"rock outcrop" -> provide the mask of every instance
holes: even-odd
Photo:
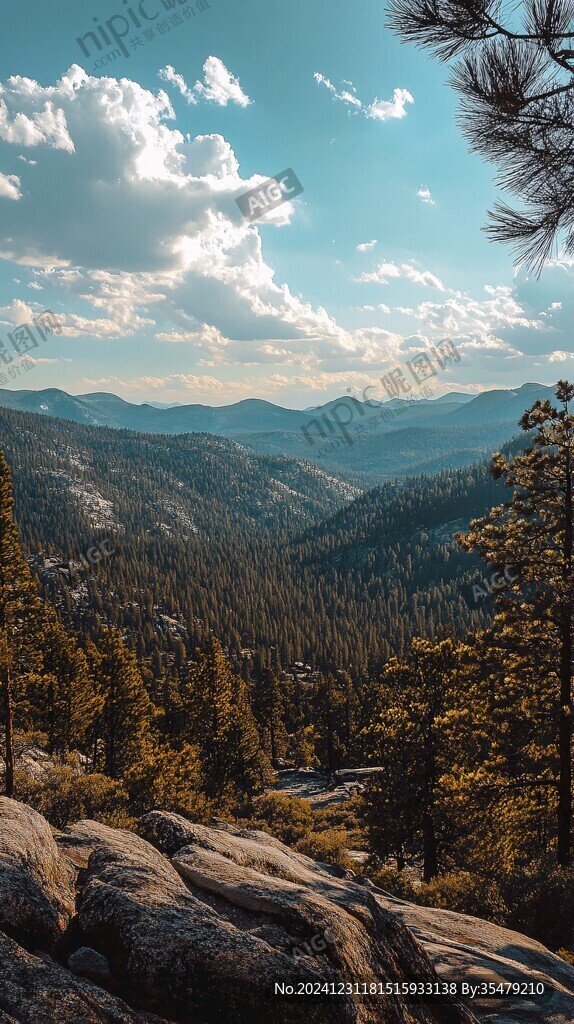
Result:
[[[181,1021],[214,1021],[230,1017],[238,1024],[304,1024],[391,1024],[473,1020],[462,1008],[409,1007],[397,997],[356,999],[350,994],[319,999],[289,998],[275,994],[275,982],[291,986],[337,984],[343,979],[361,982],[434,976],[431,964],[408,930],[381,908],[371,893],[316,866],[310,859],[292,852],[264,833],[193,825],[178,816],[156,812],[143,818],[140,837],[86,821],[66,830],[60,844],[81,868],[77,925],[86,942],[103,953],[128,1002]]]
[[[344,803],[363,790],[368,779],[382,770],[376,767],[338,770],[329,774],[309,768],[298,768],[292,767],[280,769],[276,772],[274,784],[267,791],[306,800],[313,809],[324,809]]]
[[[32,955],[0,932],[0,1024],[83,1024],[167,1024],[157,1017],[135,1011],[126,1004],[103,989],[76,977],[46,955]]]
[[[163,1024],[220,1024],[462,1024],[518,1022],[569,1024],[574,1020],[574,970],[534,943],[525,970],[554,984],[553,1004],[506,1000],[503,1004],[408,1001],[401,995],[357,996],[342,984],[437,979],[434,967],[451,981],[510,970],[510,946],[518,948],[523,937],[465,918],[412,907],[294,852],[262,832],[235,829],[220,822],[211,828],[194,824],[174,814],[153,812],[141,820],[138,835],[85,820],[57,834],[31,809],[0,799],[0,903],[6,893],[12,909],[0,918],[0,1024]],[[277,994],[274,986],[331,986],[338,995]]]
[[[574,1020],[574,968],[532,938],[467,915],[405,903],[372,887],[377,899],[404,923],[426,949],[440,977],[478,985],[482,982],[498,984],[527,982],[544,986],[544,993],[534,1000],[517,996],[501,999],[478,996],[472,1001],[472,1009],[478,1017],[494,1024],[524,1024],[532,1022],[548,1024],[571,1024]]]
[[[0,930],[30,949],[37,947],[49,950],[58,944],[75,910],[74,887],[75,873],[67,858],[59,852],[49,825],[43,817],[30,808],[11,800],[0,798]]]

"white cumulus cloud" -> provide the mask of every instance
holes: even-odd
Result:
[[[5,85],[0,85],[0,139],[12,144],[28,147],[34,147],[44,144],[54,148],[73,152],[73,143],[69,133],[65,114],[62,108],[55,105],[54,99],[57,95],[57,87],[45,89],[35,82],[21,76],[12,76]],[[14,100],[17,99],[18,109],[14,110]]]
[[[408,90],[401,88],[395,88],[391,100],[384,100],[376,99],[365,109],[365,116],[371,118],[382,121],[387,121],[391,119],[402,119],[407,115],[406,104],[414,104],[414,98]]]
[[[186,137],[172,125],[175,113],[164,90],[155,93],[126,78],[92,77],[75,64],[54,86],[44,87],[23,79],[10,79],[2,95],[9,96],[10,122],[17,123],[19,111],[25,108],[34,124],[34,107],[43,112],[48,97],[67,127],[71,145],[61,152],[51,145],[36,146],[37,166],[21,163],[21,200],[4,204],[0,227],[0,256],[33,271],[35,285],[63,295],[67,336],[128,337],[145,331],[158,345],[186,338],[207,364],[292,362],[310,369],[324,360],[366,359],[382,351],[387,341],[373,329],[344,330],[327,310],[293,293],[266,262],[259,228],[245,222],[234,199],[268,177],[260,174],[244,179],[231,144],[218,134]],[[272,222],[277,228],[288,224],[294,208],[285,202]],[[0,143],[1,156],[12,144]],[[98,314],[90,318],[86,303]]]
[[[12,200],[17,200],[21,198],[20,183],[20,178],[16,175],[6,175],[0,172],[0,196]]]

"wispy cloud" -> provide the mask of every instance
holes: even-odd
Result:
[[[362,253],[370,250],[374,248],[378,244],[378,240],[374,239],[368,242],[364,242],[357,245],[357,251]]]
[[[414,283],[437,288],[441,291],[446,291],[445,287],[440,279],[429,271],[417,269],[409,263],[397,264],[393,262],[382,262],[373,271],[363,273],[356,281],[367,283],[389,284],[391,279],[406,278]]]
[[[385,304],[379,304],[375,306],[367,304],[359,307],[354,307],[357,311],[362,312],[374,312],[378,311],[386,314],[390,314],[391,310],[389,306]]]
[[[431,205],[435,205],[435,201],[431,194],[430,190],[425,186],[421,186],[417,192],[417,196],[426,204]]]
[[[183,97],[189,104],[193,104],[197,103],[197,98],[193,90],[189,88],[183,76],[175,72],[174,66],[166,65],[164,68],[160,69],[158,73],[161,80],[168,84],[175,86],[179,91]]]
[[[216,104],[220,106],[226,106],[231,102],[243,107],[250,105],[252,101],[243,90],[238,79],[226,67],[219,57],[209,56],[203,65],[204,77],[203,81],[197,80],[192,89],[188,86],[183,76],[175,71],[174,66],[168,65],[159,71],[159,76],[165,83],[175,86],[188,104],[196,104],[199,98]]]
[[[342,102],[352,109],[354,113],[362,113],[364,117],[385,122],[392,119],[403,119],[407,114],[406,105],[414,103],[414,98],[408,90],[396,87],[390,100],[384,100],[376,98],[369,104],[365,104],[357,97],[355,85],[343,79],[343,84],[348,88],[338,88],[320,72],[315,72],[313,76],[317,83],[325,86],[335,99]]]
[[[319,72],[315,72],[313,77],[319,84],[323,84],[333,95],[334,98],[342,101],[347,104],[358,108],[362,108],[362,104],[356,95],[356,90],[352,83],[345,81],[344,84],[348,85],[350,89],[345,89],[338,91],[331,81]]]

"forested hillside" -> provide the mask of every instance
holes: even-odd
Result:
[[[16,514],[25,546],[46,592],[70,624],[95,636],[104,621],[126,631],[139,656],[166,668],[182,644],[188,653],[213,630],[237,659],[243,650],[273,650],[276,663],[285,666],[299,659],[321,668],[346,668],[356,675],[403,651],[413,635],[441,636],[452,631],[460,635],[484,622],[489,602],[473,605],[463,597],[464,576],[477,562],[454,544],[454,532],[493,504],[499,489],[483,465],[412,481],[406,486],[389,484],[358,497],[351,487],[305,463],[254,455],[235,443],[206,435],[158,436],[81,426],[30,414],[1,411],[0,436],[14,470]],[[86,552],[104,540],[114,553],[85,568]],[[70,575],[69,564],[83,569]]]

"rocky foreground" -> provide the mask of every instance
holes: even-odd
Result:
[[[174,814],[152,812],[140,821],[140,836],[85,820],[57,834],[40,815],[24,805],[0,797],[0,1024],[159,1024],[170,1021],[186,1024],[425,1024],[511,1024],[571,1024],[574,1019],[574,969],[531,940],[473,919],[417,907],[394,900],[374,887],[299,855],[262,832],[195,825]],[[437,975],[453,980],[543,981],[553,992],[534,1001],[516,997],[501,1001],[410,1003],[400,996],[355,997],[351,995],[291,998],[274,994],[274,985],[407,980],[413,977],[439,980]]]

